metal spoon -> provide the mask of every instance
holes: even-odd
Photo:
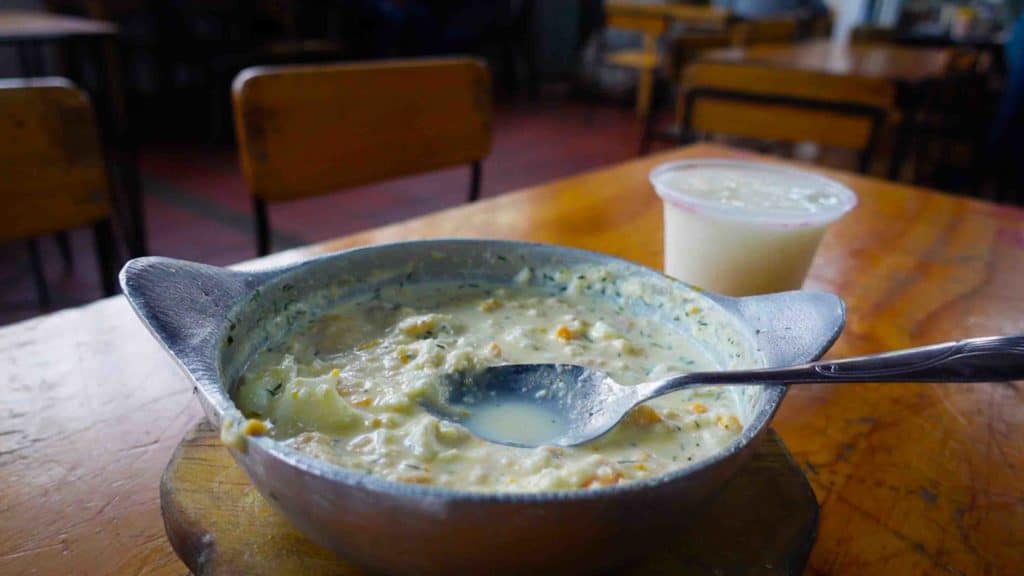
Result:
[[[793,366],[763,369],[688,373],[630,386],[618,384],[605,373],[578,365],[562,364],[513,364],[490,367],[478,372],[449,374],[443,380],[441,402],[423,402],[426,409],[440,418],[461,423],[480,438],[497,443],[523,447],[546,445],[571,446],[588,442],[608,432],[635,406],[650,399],[683,389],[713,385],[774,385],[895,381],[908,382],[985,382],[1024,379],[1024,336],[978,338],[835,361],[823,361]]]

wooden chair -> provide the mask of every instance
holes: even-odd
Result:
[[[677,142],[678,132],[670,129],[666,130],[658,130],[658,113],[663,101],[668,100],[671,86],[678,86],[682,72],[689,63],[706,51],[730,46],[732,39],[728,31],[723,30],[681,35],[670,40],[664,71],[655,83],[650,112],[646,116],[639,146],[639,155],[644,156],[649,150],[651,142],[656,141]],[[676,117],[673,126],[681,125],[682,98],[682,91],[676,91]]]
[[[732,44],[739,46],[750,46],[760,44],[767,44],[790,43],[795,40],[798,26],[797,20],[793,18],[779,18],[775,19],[745,20],[736,22],[731,26]]]
[[[893,41],[896,37],[896,33],[895,29],[868,25],[861,25],[854,28],[851,32],[850,42],[854,44],[888,43]]]
[[[670,40],[667,55],[667,60],[665,68],[665,75],[673,84],[677,83],[685,67],[703,53],[710,50],[728,47],[731,42],[731,34],[725,29],[718,31],[709,31],[680,35]]]
[[[115,258],[106,163],[100,144],[95,115],[87,95],[64,78],[39,78],[30,80],[0,80],[0,197],[5,206],[5,224],[0,229],[0,241],[27,241],[41,306],[48,306],[50,301],[36,238],[90,225],[94,231],[100,274],[104,295],[115,294]]]
[[[467,57],[303,66],[260,67],[244,70],[234,79],[233,100],[241,165],[254,203],[258,252],[261,256],[271,251],[267,203],[298,199],[405,175],[462,164],[471,164],[470,203],[479,197],[482,161],[490,151],[492,109],[489,71],[482,62]]]
[[[607,27],[640,32],[643,44],[640,49],[624,49],[611,52],[607,55],[607,62],[614,66],[635,70],[638,75],[636,95],[636,114],[643,118],[649,113],[655,81],[655,76],[660,65],[660,57],[658,52],[657,41],[668,29],[671,23],[667,18],[651,15],[642,15],[607,13],[606,22]]]
[[[729,16],[727,11],[718,7],[678,4],[607,3],[605,7],[605,23],[608,28],[633,31],[642,35],[642,48],[617,50],[607,54],[606,61],[611,65],[636,71],[638,75],[636,98],[636,112],[640,118],[646,117],[651,109],[659,70],[663,66],[657,40],[667,33],[674,23],[685,23],[699,28],[701,32],[713,32],[726,27]]]
[[[830,9],[823,13],[812,17],[806,21],[806,38],[827,38],[831,37],[835,22],[835,13]]]
[[[785,43],[795,41],[798,30],[798,21],[792,18],[749,20],[731,19],[724,21],[721,29],[690,35],[682,35],[672,39],[668,53],[668,65],[665,77],[670,85],[678,85],[681,73],[690,62],[695,60],[702,52],[732,45],[737,46],[771,43]],[[655,141],[676,142],[679,138],[679,131],[677,127],[682,123],[683,91],[676,91],[675,120],[671,128],[661,130],[657,128],[656,112],[661,102],[668,93],[667,88],[656,83],[654,87],[651,108],[654,112],[645,115],[645,124],[639,147],[639,155],[643,156],[649,151],[651,143]]]
[[[859,168],[863,173],[868,170],[880,133],[895,102],[895,87],[887,80],[828,75],[796,70],[755,66],[698,62],[687,67],[681,84],[684,91],[682,133],[688,138],[705,134],[722,134],[755,139],[790,143],[813,142],[826,146],[854,150],[859,153]]]

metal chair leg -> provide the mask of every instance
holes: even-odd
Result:
[[[65,267],[66,271],[72,271],[74,268],[73,256],[71,248],[70,239],[69,235],[67,231],[60,231],[55,234],[55,239]]]
[[[258,256],[264,256],[270,254],[270,242],[269,219],[266,201],[253,195],[253,204],[255,223],[255,227],[257,246],[257,252]]]
[[[644,127],[639,146],[638,152],[638,156],[645,156],[649,151],[651,142],[655,128],[656,118],[657,114],[655,113],[656,109],[652,107],[652,109],[648,114],[644,121]]]
[[[654,83],[651,99],[651,105],[644,120],[644,127],[639,146],[638,155],[643,157],[649,152],[651,142],[656,137],[658,111],[662,104],[662,96],[669,91],[668,83],[663,80],[660,76],[656,76]]]
[[[38,302],[41,308],[49,308],[51,304],[51,300],[50,295],[46,281],[42,260],[37,239],[33,238],[26,241],[29,252],[33,275],[36,286]]]
[[[116,294],[115,265],[116,253],[112,225],[110,220],[106,219],[94,225],[94,234],[98,266],[102,289],[105,296],[112,296]]]
[[[472,203],[479,199],[480,195],[481,181],[481,171],[482,169],[480,161],[476,161],[471,166],[471,176],[469,196],[468,202]]]

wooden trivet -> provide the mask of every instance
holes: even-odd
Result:
[[[162,478],[161,503],[166,532],[179,557],[197,576],[239,574],[261,575],[348,576],[368,574],[308,540],[266,503],[220,442],[217,432],[204,422],[192,429],[177,448]],[[627,569],[629,575],[660,575],[801,574],[815,538],[819,509],[810,485],[776,433],[771,429],[758,451],[710,503],[703,516],[682,524],[676,544]]]

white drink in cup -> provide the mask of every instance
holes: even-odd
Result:
[[[769,164],[741,161],[707,159],[667,163],[657,167],[650,173],[650,181],[664,202],[665,272],[671,276],[713,292],[737,296],[800,289],[818,246],[828,226],[857,205],[856,195],[846,187],[833,180],[811,173]]]

